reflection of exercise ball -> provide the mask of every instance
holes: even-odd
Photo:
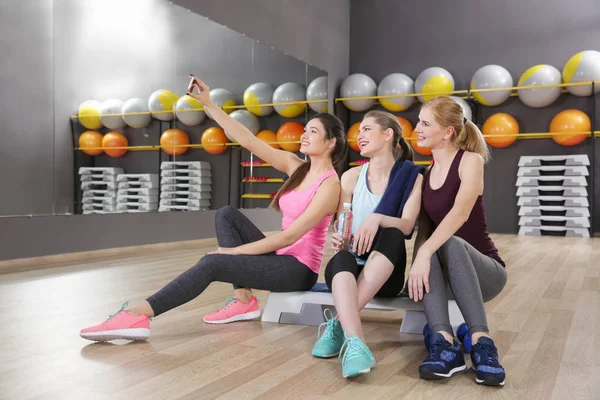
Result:
[[[531,67],[523,73],[518,82],[518,86],[536,86],[556,84],[561,84],[561,74],[554,66],[542,64]],[[533,108],[540,108],[548,106],[559,98],[561,91],[561,87],[544,88],[518,89],[518,96],[523,103]]]
[[[563,69],[562,76],[564,83],[591,82],[596,82],[600,81],[600,52],[593,50],[588,50],[576,54],[568,60]],[[591,84],[583,86],[569,86],[565,88],[572,94],[578,96],[588,96],[592,94]],[[594,93],[600,92],[600,83],[596,83]]]
[[[149,114],[149,110],[148,103],[140,98],[131,98],[124,103],[121,111],[123,115],[123,119],[126,124],[133,128],[143,128],[149,125],[151,121],[151,115]],[[135,115],[125,115],[127,114],[137,114]]]
[[[292,82],[288,82],[281,85],[274,91],[272,99],[273,99],[273,103],[283,103],[297,101],[306,101],[306,91],[301,85]],[[306,109],[306,103],[302,103],[298,104],[276,105],[274,107],[276,112],[280,115],[286,118],[294,118],[302,114]]]
[[[202,106],[199,101],[188,95],[185,95],[179,98],[175,106],[175,114],[178,120],[184,124],[188,126],[194,126],[199,124],[203,122],[205,118],[205,113]],[[197,111],[187,111],[189,110],[199,110]]]
[[[186,145],[190,144],[189,137],[187,133],[179,129],[169,129],[164,131],[160,138],[160,144],[164,152],[170,155],[180,155],[185,153],[188,151],[188,147],[176,147],[174,146]]]
[[[491,64],[479,68],[472,77],[470,87],[471,90],[489,89],[508,88],[507,89],[473,93],[473,95],[480,104],[487,106],[496,106],[501,104],[509,98],[514,81],[509,71],[505,68],[498,65]]]
[[[80,104],[78,111],[78,118],[80,123],[86,128],[91,130],[98,129],[102,127],[102,123],[100,117],[100,113],[101,103],[95,100],[87,100]]]
[[[439,67],[431,67],[422,71],[417,77],[415,81],[415,87],[414,89],[416,93],[423,93],[422,95],[418,96],[419,100],[423,103],[443,94],[449,95],[454,89],[455,82],[451,74],[443,68]]]
[[[405,118],[400,116],[396,116],[397,119],[402,129],[402,137],[406,139],[410,137],[412,133],[413,129],[413,127],[411,123],[408,119]]]
[[[222,153],[226,151],[227,149],[226,143],[230,143],[222,128],[218,127],[210,127],[204,131],[201,137],[201,143],[206,151],[211,154],[217,155]]]
[[[393,73],[386,76],[379,84],[377,91],[377,96],[380,96],[414,94],[414,81],[407,75],[399,73]],[[387,98],[379,100],[382,106],[389,111],[398,112],[406,110],[414,103],[415,99],[414,97],[400,97],[396,98]]]
[[[485,135],[496,135],[519,134],[519,126],[517,120],[512,115],[504,113],[496,113],[489,117],[485,122],[482,128],[482,133]],[[516,136],[506,136],[504,137],[485,137],[485,141],[491,146],[497,148],[505,148],[512,144],[517,140]]]
[[[174,119],[173,108],[179,97],[177,94],[169,90],[164,89],[160,89],[152,93],[149,99],[148,104],[149,109],[153,117],[159,120],[164,121],[170,121]]]
[[[119,132],[110,132],[105,134],[102,140],[102,145],[105,149],[104,148],[104,152],[111,157],[116,158],[120,157],[126,153],[128,149],[110,149],[116,147],[120,147],[129,146],[128,140],[126,136]]]
[[[100,110],[100,117],[103,125],[111,130],[115,130],[123,128],[126,125],[125,122],[120,114],[123,106],[123,101],[116,99],[112,99],[106,101],[102,103]]]
[[[301,146],[300,143],[281,143],[284,142],[299,142],[302,135],[304,131],[304,125],[298,122],[292,121],[284,123],[278,130],[277,133],[277,139],[280,147],[284,150],[292,152],[295,152],[299,150]]]
[[[216,106],[221,108],[228,114],[232,113],[234,110],[233,108],[229,108],[237,105],[235,97],[231,92],[226,89],[220,88],[215,88],[210,91],[210,96],[211,100]],[[210,119],[214,119],[208,110],[205,110],[206,114]]]
[[[342,83],[340,90],[341,98],[357,97],[370,96],[375,96],[377,92],[377,86],[373,79],[366,75],[361,73],[356,73],[347,77]],[[344,100],[343,103],[350,110],[358,112],[365,111],[372,107],[375,101],[374,99],[362,99],[360,100]]]
[[[93,131],[86,131],[80,135],[78,142],[80,147],[85,154],[92,156],[96,156],[102,154],[103,150],[101,149],[85,150],[91,148],[98,148],[102,147],[102,142],[103,136],[99,132]]]
[[[259,82],[251,85],[245,90],[243,97],[243,102],[249,112],[257,116],[269,116],[274,110],[273,106],[265,106],[262,104],[271,104],[273,101],[274,90],[272,86],[266,83]]]
[[[431,149],[423,147],[419,147],[417,139],[417,133],[415,129],[411,134],[411,138],[410,142],[409,142],[413,149],[413,150],[422,155],[427,156],[431,155],[432,153]]]
[[[347,138],[348,146],[355,151],[360,152],[360,149],[357,142],[357,138],[359,131],[360,126],[360,122],[356,122],[348,129],[346,137]]]
[[[230,114],[231,118],[232,118],[244,126],[249,130],[255,135],[260,131],[260,122],[258,118],[253,114],[248,111],[239,109],[235,111]],[[225,133],[230,141],[235,141],[226,131]]]
[[[577,109],[569,109],[560,112],[551,120],[550,127],[550,132],[553,133],[576,132],[591,132],[591,121],[587,114]],[[587,138],[588,134],[574,134],[572,135],[553,135],[552,138],[555,142],[563,146],[573,146],[582,143]]]
[[[306,92],[306,98],[308,101],[321,100],[328,100],[328,80],[327,76],[323,76],[313,80],[308,86]],[[319,112],[328,112],[328,102],[319,102],[317,103],[308,103],[309,107],[314,111]]]
[[[453,96],[450,97],[457,102],[461,107],[463,111],[464,118],[465,118],[470,121],[472,121],[472,110],[469,104],[463,99],[459,97]]]
[[[264,142],[269,144],[272,148],[280,149],[280,147],[278,143],[277,142],[277,134],[274,132],[270,130],[261,130],[256,136],[256,137]]]

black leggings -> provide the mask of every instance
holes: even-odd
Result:
[[[396,228],[382,228],[375,239],[371,252],[377,251],[386,257],[392,263],[394,267],[391,275],[374,297],[396,297],[401,291],[404,285],[406,264],[406,253],[405,240],[404,236],[400,230]],[[326,283],[331,291],[333,278],[337,273],[345,271],[352,273],[357,280],[365,265],[359,265],[354,255],[347,251],[339,251],[328,263],[325,272]],[[370,253],[361,257],[367,259]]]
[[[204,256],[197,264],[185,272],[147,299],[154,312],[155,316],[162,314],[191,300],[198,296],[213,282],[217,281],[231,283],[236,287],[245,287],[276,292],[306,291],[313,287],[319,276],[294,257],[287,255],[278,255],[274,253],[259,255],[229,255],[217,254]],[[229,205],[218,210],[216,217],[216,232],[219,246],[229,248],[260,240],[265,237],[255,225],[238,210]]]

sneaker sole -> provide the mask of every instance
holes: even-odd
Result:
[[[348,378],[365,374],[369,373],[376,365],[376,361],[371,361],[369,368],[364,369],[350,374],[343,375],[343,378]]]
[[[504,380],[500,382],[496,379],[494,377],[490,377],[487,379],[480,379],[476,377],[476,383],[483,385],[490,386],[504,386],[505,384],[505,378]],[[472,367],[471,369],[475,372],[477,371]]]
[[[134,328],[130,329],[126,329],[106,331],[84,333],[80,333],[80,336],[85,339],[93,341],[101,342],[124,339],[125,340],[142,341],[148,339],[150,336],[150,330],[145,328]]]
[[[243,314],[239,314],[229,318],[221,320],[207,320],[203,318],[204,322],[210,324],[224,324],[239,321],[243,321],[252,320],[257,318],[261,316],[261,312],[262,311],[259,310],[255,311]]]
[[[429,372],[421,373],[420,371],[420,375],[421,379],[428,380],[438,380],[445,379],[449,378],[456,373],[459,372],[466,370],[466,365],[462,365],[464,366],[460,366],[453,369],[447,374]]]
[[[331,358],[335,357],[339,355],[339,351],[336,353],[325,355],[320,355],[313,353],[311,354],[315,357],[320,358]]]

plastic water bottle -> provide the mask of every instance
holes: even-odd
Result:
[[[350,242],[352,232],[353,214],[351,209],[352,203],[344,203],[344,208],[338,217],[337,222],[336,229],[336,233],[342,237],[342,241],[341,250],[348,250]]]

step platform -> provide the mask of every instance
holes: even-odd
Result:
[[[210,162],[200,161],[192,161],[184,162],[184,161],[166,162],[166,161],[161,163],[161,170],[177,169],[180,170],[184,169],[195,170],[211,170]]]
[[[83,182],[100,182],[98,183],[107,182],[116,182],[117,176],[119,175],[99,175],[92,174],[88,175],[83,175],[80,177],[80,181]]]
[[[115,204],[83,204],[82,206],[82,210],[85,211],[100,211],[113,212],[117,209]]]
[[[588,167],[584,166],[545,166],[541,167],[520,167],[518,171],[518,176],[536,177],[547,176],[588,176],[589,174]]]
[[[123,168],[103,167],[80,167],[78,173],[80,175],[116,175],[123,174],[124,172]]]
[[[159,175],[157,174],[123,174],[117,176],[117,182],[143,183],[152,183],[154,187],[158,187]]]
[[[584,228],[557,227],[551,226],[538,227],[532,226],[521,226],[519,230],[519,235],[534,236],[551,236],[570,237],[585,238],[589,238],[590,236],[589,230]]]
[[[590,217],[590,213],[588,208],[582,207],[570,207],[552,206],[548,206],[530,207],[522,206],[519,210],[519,216],[540,216],[544,217],[548,216],[571,217],[579,217],[586,218]]]
[[[159,190],[157,189],[121,189],[117,191],[118,195],[129,196],[154,196],[158,197],[159,195]]]
[[[550,226],[570,228],[590,228],[590,223],[589,218],[582,218],[562,217],[554,216],[534,217],[524,216],[519,218],[519,226],[540,226],[545,227]]]
[[[197,193],[211,193],[211,185],[206,185],[184,184],[166,184],[161,186],[161,193],[166,192],[181,192],[183,191]]]
[[[179,191],[163,191],[159,194],[161,199],[189,199],[208,200],[212,199],[211,192],[201,192]]]
[[[116,202],[119,203],[129,203],[133,204],[135,203],[144,204],[157,203],[158,201],[158,196],[146,196],[124,195],[118,194],[117,197]]]
[[[112,197],[84,197],[82,200],[82,204],[85,205],[89,204],[96,205],[112,205],[113,207],[117,204],[116,198]]]
[[[537,197],[519,197],[517,205],[520,206],[534,207],[545,206],[578,207],[589,207],[589,202],[587,197],[574,197],[552,196],[541,196]]]
[[[85,191],[90,190],[116,191],[118,183],[116,182],[95,182],[91,181],[85,182],[86,181],[82,182],[81,183],[81,189]]]
[[[116,198],[117,194],[117,192],[113,190],[86,190],[85,192],[84,190],[82,197],[84,199],[97,197],[95,198],[105,197],[112,198]]]
[[[558,155],[536,156],[522,156],[519,161],[518,166],[523,167],[550,166],[589,166],[590,164],[588,156],[584,154],[585,155]]]
[[[563,187],[583,187],[587,186],[587,179],[582,176],[551,176],[529,177],[521,176],[517,178],[516,186],[521,187],[554,187],[558,186]]]
[[[575,187],[553,186],[544,186],[532,187],[522,186],[517,188],[517,196],[522,197],[545,197],[550,196],[557,197],[587,197],[588,193],[586,187]]]
[[[160,175],[163,177],[207,177],[209,178],[213,176],[211,170],[198,170],[176,169],[171,170],[162,170]]]
[[[211,185],[213,180],[209,177],[162,177],[160,181],[161,185],[175,185],[179,184],[198,185]]]
[[[185,206],[199,208],[205,208],[210,207],[210,200],[190,199],[161,199],[160,204],[162,206]]]
[[[118,203],[116,207],[116,211],[121,212],[131,212],[129,211],[143,212],[158,211],[158,203],[133,203],[129,202],[127,203]]]
[[[159,212],[164,212],[183,211],[200,211],[200,207],[183,206],[175,205],[162,205],[160,206],[159,207]]]
[[[118,190],[143,189],[158,189],[159,187],[158,181],[154,182],[118,182]]]

